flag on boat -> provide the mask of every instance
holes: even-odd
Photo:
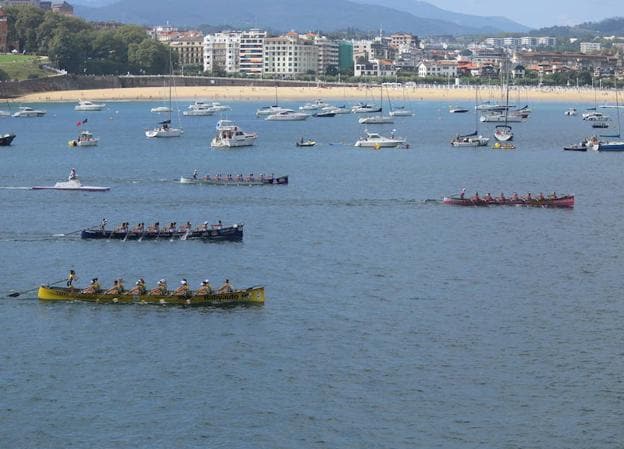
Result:
[[[87,123],[88,119],[86,118],[80,121],[76,122],[76,126],[81,126],[83,124]]]

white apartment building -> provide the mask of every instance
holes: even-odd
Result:
[[[264,39],[264,69],[263,73],[270,75],[280,75],[285,76],[303,74],[310,72],[317,73],[318,69],[318,55],[319,51],[317,46],[313,45],[312,41],[300,39],[296,33],[289,33],[283,36],[268,38]]]
[[[314,44],[318,49],[318,62],[317,73],[324,74],[331,65],[337,69],[339,66],[339,42],[330,40],[325,37],[316,36],[314,40]]]
[[[220,69],[228,73],[238,73],[240,70],[240,45],[242,32],[222,32],[205,36],[203,43],[203,67],[204,71],[209,72],[217,71]]]
[[[356,63],[358,58],[362,57],[368,60],[372,57],[372,46],[373,42],[370,40],[352,40],[354,64]]]
[[[382,60],[374,59],[362,64],[354,64],[354,77],[363,77],[367,76],[374,77],[394,77],[396,74],[396,69],[394,65],[391,61],[387,60]]]
[[[257,29],[252,29],[247,31],[242,32],[240,37],[239,56],[239,72],[248,76],[261,77],[263,72],[264,62],[264,43],[268,32]]]
[[[457,61],[444,60],[442,61],[422,61],[418,66],[418,76],[422,78],[427,77],[456,77],[458,72],[457,71]]]
[[[538,37],[526,36],[524,37],[492,37],[485,39],[484,43],[489,46],[493,47],[516,48],[522,47],[527,48],[532,48],[545,46],[546,47],[552,47],[557,45],[557,38],[545,36],[543,37]]]
[[[580,51],[581,53],[585,53],[600,52],[601,50],[601,43],[597,42],[581,42],[580,45]]]

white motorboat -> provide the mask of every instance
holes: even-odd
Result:
[[[224,105],[218,102],[212,102],[210,105],[210,109],[214,112],[218,112],[227,111],[231,110],[231,107],[227,105]]]
[[[490,139],[477,134],[477,132],[467,135],[458,135],[451,140],[451,145],[455,147],[474,147],[487,146]]]
[[[390,116],[395,117],[407,117],[412,116],[414,115],[412,111],[403,107],[398,107],[388,113]]]
[[[569,116],[575,116],[577,115],[577,111],[576,108],[568,108],[564,113],[564,115]]]
[[[458,106],[450,106],[449,109],[449,113],[464,113],[468,112],[468,109]]]
[[[78,191],[103,192],[110,190],[110,187],[92,186],[83,185],[77,177],[76,178],[61,182],[57,182],[54,186],[34,186],[30,189],[35,190],[55,190]]]
[[[597,112],[593,111],[595,112],[585,113],[583,115],[583,120],[591,122],[602,122],[609,121],[610,117],[607,115],[600,112]]]
[[[294,112],[294,110],[286,108],[285,108],[275,105],[271,106],[265,107],[259,109],[255,112],[257,117],[264,116],[268,116],[281,113],[284,112]]]
[[[389,116],[377,115],[376,116],[372,116],[364,117],[361,118],[357,121],[361,124],[390,124],[394,123],[393,117]]]
[[[220,148],[228,147],[226,148],[237,147],[250,146],[254,145],[256,138],[256,133],[248,133],[243,131],[233,122],[229,120],[219,120],[216,127],[217,132],[211,143],[211,147]]]
[[[494,112],[481,115],[480,120],[482,122],[494,123],[521,122],[525,120],[522,116],[509,113],[505,111],[501,112]]]
[[[358,147],[379,148],[395,148],[399,146],[406,146],[406,140],[402,138],[398,138],[393,135],[391,137],[387,137],[383,136],[378,133],[371,133],[365,130],[365,135],[355,142],[354,146]]]
[[[330,112],[335,114],[338,115],[346,114],[350,114],[352,113],[351,109],[347,108],[347,107],[343,105],[341,106],[336,106],[338,107],[330,106],[322,109],[322,111],[326,112]]]
[[[306,120],[310,115],[306,113],[300,112],[289,111],[285,111],[267,116],[264,120],[273,121],[299,121]]]
[[[99,138],[94,137],[92,133],[86,130],[81,131],[77,139],[71,140],[68,143],[69,146],[74,147],[84,147],[97,146]]]
[[[168,113],[172,112],[172,109],[170,107],[164,106],[158,106],[160,107],[155,107],[150,109],[151,112],[156,113]]]
[[[188,106],[187,110],[183,111],[183,115],[188,116],[209,116],[213,115],[215,111],[212,106],[206,103],[199,101],[197,101],[192,104]]]
[[[164,120],[166,121],[159,122],[159,126],[145,132],[146,137],[151,138],[160,138],[179,137],[183,134],[183,130],[180,128],[173,128],[170,126],[171,120]]]
[[[30,107],[19,107],[19,110],[13,114],[13,117],[24,117],[28,118],[33,117],[39,117],[43,116],[48,112],[44,110],[42,110],[34,109]]]
[[[94,103],[90,101],[86,100],[79,100],[79,104],[74,107],[75,111],[101,111],[106,105],[107,104],[102,104]]]
[[[306,111],[316,111],[321,110],[327,107],[331,107],[329,104],[319,99],[312,102],[307,103],[302,106],[299,107],[299,110]]]

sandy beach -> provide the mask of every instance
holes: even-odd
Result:
[[[17,103],[42,102],[59,102],[76,101],[80,99],[116,101],[149,100],[162,100],[166,94],[164,88],[149,87],[141,88],[54,91],[29,94],[9,101]],[[510,90],[510,102],[515,104],[537,102],[592,103],[596,100],[597,104],[615,103],[615,91],[602,90],[596,92],[590,88],[535,88],[515,87]],[[320,99],[337,103],[360,101],[378,102],[380,94],[378,87],[345,87],[339,86],[321,87],[311,86],[309,87],[278,87],[277,92],[279,101],[297,101],[304,102]],[[235,86],[177,87],[174,94],[177,100],[238,101],[262,101],[275,102],[275,87],[251,86]],[[417,87],[390,87],[387,91],[393,103],[399,103],[404,100],[409,101],[444,101],[448,103],[474,101],[475,92],[472,87],[421,86]],[[505,101],[499,86],[482,86],[479,90],[479,100]]]

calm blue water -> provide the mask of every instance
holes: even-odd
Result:
[[[112,186],[108,194],[0,189],[1,293],[25,290],[63,278],[70,267],[77,270],[82,285],[96,275],[107,285],[121,275],[130,283],[142,275],[151,285],[164,276],[172,286],[183,276],[195,286],[207,276],[217,286],[228,276],[236,286],[266,285],[267,303],[260,308],[200,309],[38,303],[33,293],[0,300],[0,447],[7,448],[468,448],[617,448],[624,442],[624,356],[622,282],[624,203],[624,154],[566,153],[560,148],[592,133],[586,122],[562,115],[570,104],[537,104],[528,123],[515,125],[517,151],[452,149],[448,143],[454,134],[473,130],[473,115],[448,115],[446,103],[413,103],[417,115],[380,128],[409,138],[411,149],[374,151],[350,147],[363,130],[353,115],[288,123],[264,122],[252,114],[261,103],[234,103],[228,117],[259,136],[256,147],[221,152],[208,147],[218,117],[183,118],[184,138],[147,141],[142,131],[157,122],[149,103],[109,103],[109,111],[85,114],[73,111],[73,104],[42,105],[49,115],[38,119],[2,119],[1,128],[18,134],[12,147],[0,149],[0,187],[54,184],[75,167],[85,184]],[[246,235],[241,243],[80,241],[75,235],[54,238],[98,223],[103,216],[111,222],[244,222]],[[575,192],[578,206],[572,211],[516,208],[454,208],[423,201],[461,190],[485,192]],[[203,173],[229,172],[289,174],[290,185],[252,188],[179,185],[172,180],[196,168]],[[77,134],[76,121],[83,118],[101,142],[99,148],[69,149],[66,142]],[[297,149],[293,143],[304,135],[320,142],[314,149]]]

